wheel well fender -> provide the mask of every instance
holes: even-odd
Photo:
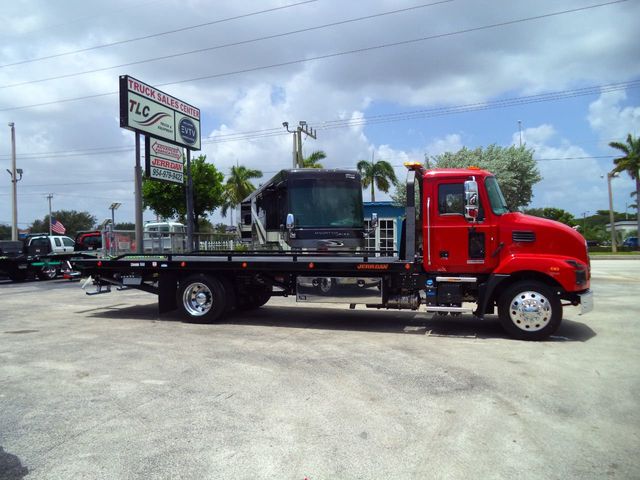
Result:
[[[476,313],[481,315],[487,312],[488,309],[493,309],[502,293],[512,285],[517,282],[524,281],[536,281],[546,285],[560,293],[564,291],[563,287],[553,278],[538,271],[521,271],[509,275],[503,274],[494,274],[490,275],[486,282],[482,284],[479,291],[478,308]]]

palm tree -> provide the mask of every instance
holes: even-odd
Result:
[[[391,186],[397,184],[397,180],[392,166],[387,161],[381,160],[374,163],[373,156],[371,162],[364,160],[360,160],[357,164],[357,168],[362,178],[362,182],[363,190],[371,186],[371,202],[375,202],[375,187],[384,192],[388,192]]]
[[[320,169],[324,168],[322,164],[319,161],[326,158],[325,152],[321,150],[313,151],[308,157],[303,158],[302,164],[302,168],[315,168]]]
[[[255,186],[249,180],[253,178],[259,178],[263,175],[260,170],[250,169],[243,166],[232,166],[231,171],[224,188],[224,202],[222,206],[222,214],[225,218],[228,211],[233,209],[252,192],[255,190]],[[229,223],[232,224],[232,216]]]
[[[636,198],[640,198],[640,138],[635,138],[629,133],[625,143],[617,142],[610,142],[609,146],[623,152],[624,156],[614,159],[615,168],[612,171],[613,173],[626,171],[629,175],[636,183]],[[637,212],[637,234],[640,238],[640,209]]]

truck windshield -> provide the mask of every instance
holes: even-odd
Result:
[[[486,177],[485,184],[492,211],[497,215],[501,215],[510,211],[507,205],[498,183],[495,177]]]
[[[363,228],[364,220],[361,187],[358,181],[341,178],[324,178],[322,179],[297,179],[291,182],[289,189],[289,211],[294,214],[296,226],[301,227],[327,227],[350,228]]]

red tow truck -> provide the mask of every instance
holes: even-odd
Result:
[[[293,250],[285,251],[248,251],[172,253],[160,255],[125,255],[111,259],[80,259],[73,266],[91,279],[96,290],[87,294],[108,293],[112,286],[134,288],[158,294],[160,313],[179,309],[189,322],[211,322],[219,320],[232,310],[247,310],[261,307],[273,296],[295,295],[298,302],[331,302],[351,305],[362,304],[375,309],[420,309],[444,315],[472,313],[480,319],[497,312],[500,323],[512,337],[527,340],[542,340],[553,334],[561,323],[564,306],[577,306],[582,314],[593,310],[593,297],[590,288],[590,265],[585,239],[576,231],[560,223],[509,211],[496,179],[490,172],[478,169],[426,169],[420,164],[408,164],[406,216],[400,251],[391,257],[367,250],[333,251]],[[300,235],[293,213],[283,217],[282,236]]]

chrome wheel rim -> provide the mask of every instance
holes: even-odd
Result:
[[[203,283],[197,282],[189,285],[185,290],[183,296],[183,303],[186,310],[191,316],[201,316],[206,314],[213,308],[213,295],[211,289]]]
[[[538,292],[532,291],[525,291],[517,294],[510,303],[509,315],[514,325],[524,331],[537,331],[541,330],[547,326],[551,320],[552,314],[552,308],[548,299],[543,295]]]
[[[42,267],[41,271],[43,275],[44,276],[49,279],[52,279],[56,277],[56,271],[55,267]]]
[[[330,278],[322,278],[320,282],[320,289],[323,293],[327,293],[331,290],[332,286],[332,279]]]

